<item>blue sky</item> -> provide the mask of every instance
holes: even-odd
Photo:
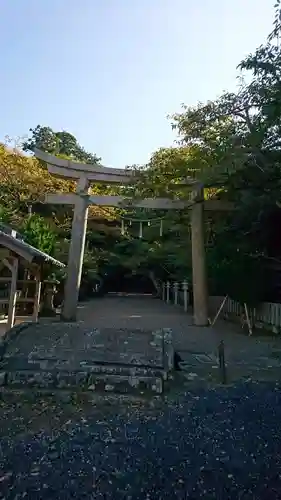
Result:
[[[74,134],[85,148],[100,155],[104,165],[119,167],[135,163],[144,163],[158,147],[171,145],[175,138],[166,115],[179,110],[182,102],[189,105],[214,98],[224,90],[235,88],[236,67],[240,60],[264,41],[272,26],[274,1],[268,0],[144,0],[0,0],[1,92],[0,141],[6,136],[21,137],[38,124],[50,126],[56,130],[66,130]]]

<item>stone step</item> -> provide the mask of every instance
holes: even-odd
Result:
[[[148,371],[140,371],[136,374],[134,369],[131,375],[124,375],[116,373],[88,372],[51,371],[43,370],[38,371],[32,370],[18,370],[14,371],[0,371],[0,385],[7,387],[20,388],[27,387],[41,389],[77,389],[84,391],[130,393],[156,393],[161,394],[163,390],[164,379],[162,375],[157,376]]]
[[[101,373],[112,373],[128,375],[134,374],[147,375],[147,374],[161,376],[165,376],[165,372],[163,366],[147,364],[114,362],[114,363],[105,361],[103,362],[97,362],[93,360],[81,361],[59,358],[44,358],[32,357],[24,355],[13,355],[11,356],[4,357],[0,363],[0,370],[7,370],[12,371],[25,370],[40,371],[38,370],[53,371],[75,371]]]
[[[173,359],[174,355],[171,332],[168,328],[153,331],[140,329],[122,329],[106,328],[98,329],[80,324],[56,323],[30,324],[15,330],[11,330],[0,346],[0,386],[5,387],[20,388],[29,387],[47,389],[60,389],[75,388],[79,390],[125,393],[143,392],[162,393],[164,384],[173,370]]]

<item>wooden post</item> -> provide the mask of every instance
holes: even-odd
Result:
[[[208,326],[208,299],[207,280],[205,256],[204,233],[204,195],[203,188],[200,188],[196,193],[194,200],[194,204],[191,211],[191,228],[192,250],[193,288],[194,312],[194,323],[198,326]]]
[[[224,341],[222,340],[219,344],[218,350],[219,366],[222,384],[226,384],[227,380],[226,368],[225,357],[225,350]]]
[[[249,336],[252,335],[253,331],[252,332],[252,327],[249,313],[248,308],[246,303],[244,303],[244,307],[246,320],[248,328]]]
[[[35,322],[39,321],[38,320],[38,316],[40,308],[41,286],[42,287],[41,277],[41,273],[39,271],[36,275],[35,294],[34,299],[34,303],[32,320]]]
[[[226,295],[223,300],[213,320],[211,323],[211,327],[212,325],[213,327],[216,322],[219,316],[222,311],[225,304],[228,298],[228,295]]]
[[[88,178],[82,177],[79,181],[77,188],[77,194],[81,194],[78,197],[75,205],[72,226],[71,240],[68,260],[67,277],[65,286],[64,301],[62,313],[62,320],[67,321],[76,321],[77,308],[83,263],[88,215],[88,202],[87,195],[89,184]]]
[[[9,306],[8,313],[7,330],[11,329],[14,326],[15,318],[16,301],[17,297],[17,286],[18,264],[18,259],[14,257],[12,266],[6,259],[3,261],[5,264],[10,270],[12,274],[10,289]]]

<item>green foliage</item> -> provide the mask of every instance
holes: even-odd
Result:
[[[55,233],[53,232],[48,224],[43,218],[35,214],[25,219],[20,229],[22,234],[24,238],[29,244],[46,253],[52,256],[54,253],[56,237]]]
[[[94,154],[85,151],[83,147],[81,147],[73,135],[66,131],[56,132],[49,127],[38,125],[33,129],[30,129],[31,137],[23,143],[23,151],[33,151],[35,148],[40,149],[48,153],[70,158],[84,163],[96,163],[101,160]]]
[[[5,224],[9,224],[11,221],[13,213],[9,208],[3,205],[0,205],[0,222],[4,223]]]
[[[237,240],[236,231],[232,231],[228,226],[216,235],[216,244],[207,249],[208,272],[210,284],[210,292],[214,295],[228,295],[242,304],[246,303],[250,306],[256,306],[266,294],[267,290],[267,270],[262,256],[258,255],[249,254],[247,240],[242,241],[237,244]]]

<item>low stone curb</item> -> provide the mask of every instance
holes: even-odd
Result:
[[[20,371],[8,372],[0,371],[0,385],[18,388],[28,387],[42,389],[65,389],[78,388],[85,391],[133,393],[136,392],[149,392],[161,394],[163,391],[163,379],[159,377],[147,376],[130,376],[99,374],[91,374],[83,372],[72,373],[68,372],[61,372],[57,373],[45,371],[38,372],[30,370],[24,370]]]
[[[30,324],[29,322],[23,322],[15,326],[6,332],[5,333],[0,340],[0,362],[2,361],[6,352],[8,346],[12,340],[16,340],[14,339],[19,336],[21,332],[25,330]]]

